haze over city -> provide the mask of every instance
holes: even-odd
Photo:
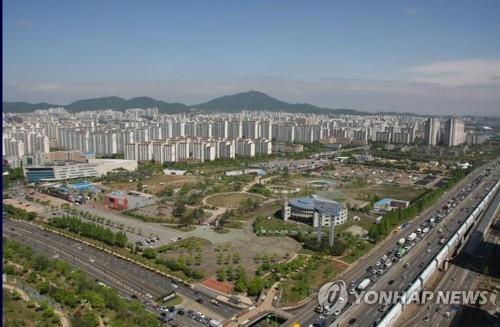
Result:
[[[120,96],[128,99],[137,96],[149,96],[169,102],[180,102],[190,105],[205,102],[220,96],[256,89],[286,102],[305,102],[327,108],[348,108],[372,112],[381,111],[415,112],[421,114],[457,114],[499,115],[500,91],[500,3],[496,1],[469,2],[395,1],[356,3],[329,2],[249,1],[244,2],[210,1],[169,2],[161,1],[138,2],[125,4],[121,1],[46,2],[9,0],[4,2],[4,62],[3,89],[4,101],[45,102],[64,105],[76,100],[104,96]]]

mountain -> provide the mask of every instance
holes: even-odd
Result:
[[[52,107],[57,107],[60,105],[56,105],[45,103],[41,103],[33,104],[20,101],[22,102],[3,102],[3,111],[6,112],[25,113],[32,112],[35,110],[45,110]]]
[[[95,110],[112,109],[121,111],[132,108],[148,108],[157,107],[161,113],[178,113],[185,112],[191,109],[207,112],[240,112],[244,110],[251,111],[265,111],[299,113],[334,114],[367,115],[370,113],[349,109],[332,109],[319,107],[305,103],[299,103],[293,104],[278,100],[258,91],[250,91],[231,95],[223,96],[201,104],[189,106],[181,103],[170,103],[148,97],[138,97],[127,100],[116,96],[86,99],[76,101],[67,105],[59,105],[43,103],[32,104],[25,102],[3,102],[3,112],[24,113],[40,109],[47,109],[51,107],[63,107],[69,112],[77,112]]]
[[[94,110],[112,109],[124,111],[125,109],[138,108],[148,108],[157,107],[160,113],[176,113],[186,111],[189,109],[186,105],[179,103],[169,103],[148,97],[138,97],[128,100],[118,97],[108,97],[80,100],[63,107],[70,112],[76,112]]]
[[[250,91],[246,92],[220,97],[205,103],[194,105],[192,107],[210,112],[239,112],[243,110],[250,111],[264,111],[300,113],[331,114],[342,114],[367,115],[368,113],[358,111],[349,109],[336,109],[322,108],[306,103],[299,103],[293,104],[281,101],[271,97],[264,93],[257,91]]]
[[[69,112],[75,112],[110,109],[124,111],[125,109],[138,108],[148,108],[157,107],[161,113],[175,113],[184,112],[190,109],[186,105],[179,103],[169,103],[151,98],[147,97],[138,97],[127,100],[114,96],[108,97],[94,98],[76,101],[67,105],[54,105],[45,103],[33,104],[25,102],[3,102],[3,111],[6,112],[22,113],[29,112],[40,109],[47,109],[51,107],[64,107]]]

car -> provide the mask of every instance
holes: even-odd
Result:
[[[380,304],[378,311],[383,312],[384,312],[388,309],[388,305],[389,304],[385,303],[381,305]]]
[[[185,315],[185,313],[184,309],[180,308],[182,309],[178,309],[177,314],[181,315]]]
[[[377,269],[377,274],[380,275],[382,275],[384,272],[384,270],[380,269],[378,271]]]
[[[352,289],[349,289],[348,293],[351,295],[353,295],[355,292],[355,288],[350,288]]]
[[[348,323],[349,325],[353,325],[356,321],[356,318],[351,318],[353,319],[350,319]]]
[[[410,264],[408,261],[407,263],[405,263],[403,267],[406,268],[407,268],[411,265]]]
[[[314,311],[317,313],[322,313],[323,311],[323,307],[320,305],[319,305],[315,307]]]
[[[203,299],[199,298],[198,299],[197,297],[196,302],[200,303],[200,304],[204,302]]]
[[[91,258],[89,258],[89,260],[91,263],[95,263],[95,260]]]
[[[219,302],[215,299],[212,299],[211,301],[211,305],[212,304],[216,306],[219,306]]]
[[[388,285],[392,285],[394,282],[394,280],[390,280],[388,283]]]
[[[428,253],[431,253],[432,251],[431,247],[430,249],[429,247],[427,250]]]
[[[378,277],[377,279],[377,275],[372,275],[370,278],[371,281],[373,282],[377,281]]]

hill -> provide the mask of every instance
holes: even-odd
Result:
[[[265,111],[299,113],[333,114],[369,115],[368,113],[350,109],[332,109],[319,107],[305,103],[300,103],[292,104],[271,97],[264,93],[256,91],[250,91],[231,95],[223,96],[204,103],[190,106],[180,103],[170,103],[148,97],[138,97],[127,100],[116,96],[95,98],[80,100],[74,102],[67,105],[59,105],[44,103],[33,104],[25,102],[3,102],[3,112],[25,113],[40,109],[47,109],[51,107],[63,107],[69,112],[77,112],[95,110],[113,109],[122,111],[133,108],[148,108],[157,107],[161,113],[179,113],[188,111],[192,108],[196,110],[207,112],[240,112],[244,110],[251,111]]]
[[[197,105],[193,105],[194,108],[212,112],[240,112],[244,110],[249,111],[265,111],[299,113],[332,114],[343,114],[366,115],[367,113],[349,109],[336,109],[322,108],[306,103],[299,103],[293,104],[278,100],[258,91],[249,91],[247,92],[239,93],[234,95],[230,95],[217,98],[208,102]]]
[[[21,101],[19,102],[3,102],[3,110],[4,112],[25,113],[32,112],[35,110],[45,110],[52,107],[57,107],[60,105],[55,105],[46,103],[42,103],[32,104],[27,102],[23,102]]]

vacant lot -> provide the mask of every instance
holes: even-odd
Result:
[[[375,196],[379,198],[391,198],[403,200],[412,200],[419,196],[426,189],[420,187],[410,186],[403,186],[392,184],[372,184],[359,187],[347,188],[342,189],[342,191],[346,196],[348,198],[352,198],[358,200],[369,200]]]
[[[161,175],[154,175],[143,180],[142,183],[144,190],[150,193],[154,194],[162,190],[166,187],[180,188],[184,185],[189,183],[193,183],[197,182],[199,178],[196,176],[183,176]],[[103,186],[111,189],[124,190],[137,190],[137,181],[132,182],[116,183],[110,183]]]
[[[254,276],[255,271],[261,263],[257,258],[265,256],[272,258],[272,262],[277,262],[293,255],[299,251],[301,247],[299,243],[292,239],[287,237],[258,237],[254,235],[252,230],[239,230],[238,238],[222,243],[209,243],[208,241],[197,238],[191,238],[174,244],[184,244],[181,246],[176,246],[164,252],[160,255],[168,258],[185,260],[194,264],[194,268],[202,269],[205,273],[205,277],[216,277],[218,269],[223,267],[235,270],[240,266],[244,268],[248,276]],[[229,234],[223,234],[224,237]]]
[[[218,207],[231,208],[238,208],[243,200],[251,199],[256,200],[260,200],[263,198],[257,195],[242,193],[223,193],[219,194],[213,195],[205,199],[205,202],[209,205]]]

